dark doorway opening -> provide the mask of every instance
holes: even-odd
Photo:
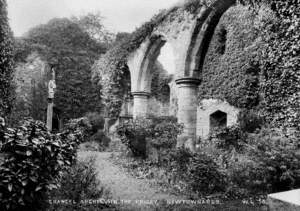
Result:
[[[217,128],[223,128],[227,126],[227,113],[223,112],[219,110],[215,112],[210,115],[210,129],[211,131]]]

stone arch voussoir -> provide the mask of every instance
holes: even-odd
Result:
[[[202,69],[206,54],[209,46],[216,27],[222,15],[232,6],[236,3],[236,0],[216,0],[213,4],[204,11],[198,18],[195,24],[187,54],[185,64],[185,73],[184,73],[186,77],[191,77],[200,78],[201,76]]]

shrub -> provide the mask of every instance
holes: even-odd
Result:
[[[91,127],[92,133],[97,133],[98,130],[103,130],[104,128],[104,126],[105,122],[104,117],[99,114],[95,112],[91,112],[86,114],[86,117],[90,124],[92,128]]]
[[[255,134],[248,134],[246,141],[242,143],[244,150],[240,152],[236,152],[234,148],[230,150],[225,150],[221,151],[221,162],[218,162],[220,168],[226,172],[226,196],[230,198],[237,199],[252,197],[268,194],[274,192],[284,191],[300,187],[300,155],[296,153],[299,149],[297,136],[291,137],[292,136],[286,137],[276,130],[266,129],[265,128]],[[210,154],[214,156],[214,160],[216,161],[220,158],[219,154]]]
[[[177,123],[177,119],[173,117],[167,117],[165,118],[157,118],[152,120],[153,122],[153,130],[152,134],[151,145],[158,149],[168,149],[173,148],[176,146],[177,140],[178,135],[182,133],[183,129],[183,125]]]
[[[165,168],[172,186],[176,187],[177,190],[183,193],[192,197],[196,197],[207,196],[207,195],[224,191],[225,187],[224,180],[225,182],[225,174],[221,172],[219,167],[212,158],[204,153],[191,153],[188,149],[182,148],[177,148],[170,151],[169,155],[166,156],[164,166]]]
[[[220,128],[214,130],[210,135],[209,139],[215,143],[218,148],[229,150],[229,149],[233,148],[237,150],[241,150],[243,147],[246,140],[247,136],[238,126],[230,126],[232,127]]]
[[[110,138],[108,138],[102,130],[98,130],[97,133],[96,133],[90,137],[90,141],[93,142],[98,143],[99,147],[99,151],[100,150],[102,151],[108,147],[110,142],[111,142]]]
[[[226,196],[230,199],[242,199],[252,197],[256,197],[260,195],[263,195],[267,193],[267,187],[264,181],[265,176],[264,171],[257,163],[246,156],[235,157],[231,157],[227,156],[226,159],[227,159],[226,164],[227,162],[226,171]]]
[[[122,123],[117,127],[117,133],[120,137],[122,142],[131,150],[134,156],[146,157],[146,149],[147,143],[146,138],[150,140],[150,145],[158,149],[158,150],[163,149],[175,147],[176,143],[177,137],[182,131],[183,127],[182,125],[177,123],[175,117],[158,117],[160,118],[145,119],[141,118]]]
[[[206,196],[210,194],[212,194],[224,191],[225,186],[224,181],[225,175],[224,175],[220,172],[219,168],[212,158],[203,153],[198,153],[200,154],[195,154],[190,160],[190,161],[187,166],[187,170],[186,175],[188,185],[190,190],[194,191],[198,196]]]
[[[69,168],[63,173],[62,177],[59,182],[59,189],[54,189],[50,192],[50,196],[51,200],[70,200],[74,202],[74,205],[70,205],[62,210],[71,210],[83,208],[81,201],[84,200],[95,199],[99,199],[104,197],[108,197],[108,191],[102,187],[100,182],[97,177],[97,173],[95,165],[95,157],[89,157],[88,159],[81,161],[76,162],[76,164]],[[49,210],[58,210],[62,206],[58,205],[51,205]],[[96,208],[103,208],[106,206],[101,204],[101,207]]]
[[[73,163],[76,157],[76,147],[82,140],[82,132],[76,127],[67,129],[62,133],[55,136],[50,134],[43,123],[28,119],[18,128],[14,129],[10,128],[6,128],[0,133],[2,142],[1,153],[5,153],[6,157],[0,168],[0,199],[1,201],[0,210],[40,210],[45,204],[46,192],[56,186],[56,181],[61,173],[65,168]]]
[[[89,135],[91,132],[92,125],[90,123],[87,118],[83,117],[84,118],[73,119],[69,120],[69,121],[65,126],[64,131],[71,131],[69,130],[76,131],[81,131],[83,136],[85,137]]]
[[[169,154],[166,156],[165,161],[169,161],[165,163],[165,166],[171,169],[173,169],[174,172],[178,172],[176,174],[180,175],[184,174],[187,170],[187,165],[193,155],[192,154],[189,150],[182,147],[183,148],[178,148],[171,150]]]
[[[255,162],[258,163],[260,169],[264,175],[264,180],[262,181],[266,184],[268,192],[276,192],[288,190],[300,187],[300,156],[297,152],[299,149],[298,143],[299,139],[296,135],[287,137],[281,135],[281,133],[277,131],[269,129],[262,129],[261,132],[251,137],[250,144],[248,150],[250,155]]]
[[[124,122],[117,126],[117,133],[121,140],[123,144],[125,144],[135,157],[146,157],[146,137],[150,137],[151,135],[151,131],[153,130],[153,126],[151,122],[151,120],[143,119],[144,118],[139,118],[126,122]]]

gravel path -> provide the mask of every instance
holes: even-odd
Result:
[[[140,205],[141,210],[145,210],[147,206],[149,209],[149,205],[146,206],[147,203],[151,204],[150,208],[156,200],[173,200],[178,199],[178,196],[173,195],[169,195],[160,191],[158,187],[157,189],[150,185],[149,181],[145,179],[137,179],[128,174],[125,170],[120,167],[116,165],[110,160],[111,152],[87,152],[83,151],[78,153],[79,159],[83,159],[89,156],[96,156],[96,166],[99,173],[99,178],[101,182],[105,187],[109,188],[112,196],[112,200],[128,200]],[[138,204],[140,200],[141,204]]]

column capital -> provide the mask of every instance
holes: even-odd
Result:
[[[146,97],[150,97],[150,93],[142,91],[136,91],[138,92],[134,92],[130,93],[135,97],[136,96]]]
[[[185,77],[186,78],[182,78],[175,80],[175,82],[177,85],[184,84],[194,85],[196,86],[200,85],[201,81],[201,80],[197,78]]]

